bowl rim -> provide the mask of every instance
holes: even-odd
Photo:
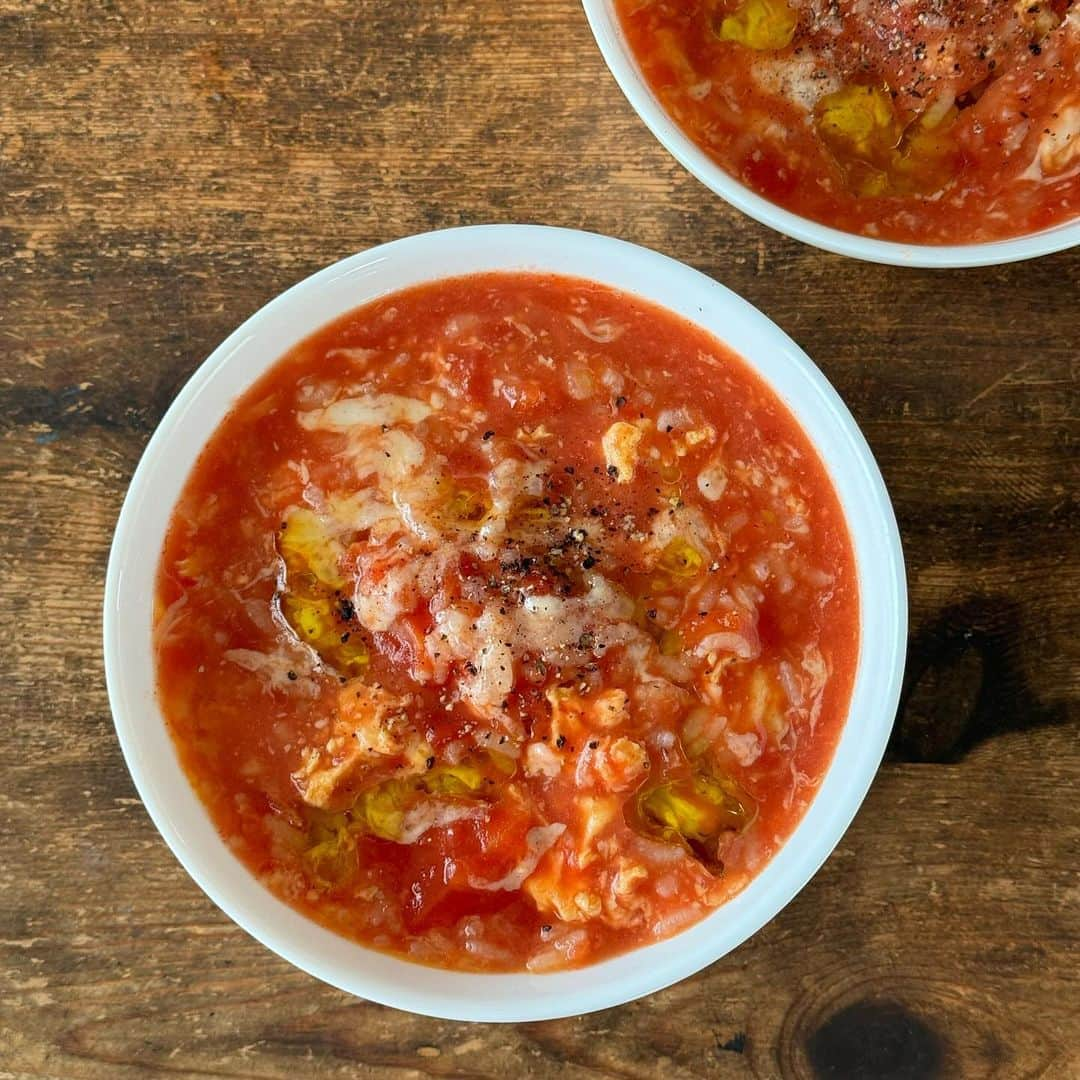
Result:
[[[711,159],[669,116],[648,85],[622,31],[613,0],[582,0],[586,17],[605,63],[630,105],[661,145],[688,171],[714,194],[760,223],[794,239],[829,252],[880,264],[918,268],[956,269],[1000,265],[1064,251],[1080,244],[1080,218],[1007,240],[987,241],[969,244],[924,245],[877,239],[834,228],[793,212],[753,192]]]
[[[352,255],[310,276],[267,303],[224,340],[190,377],[154,431],[133,476],[118,519],[108,563],[102,622],[106,681],[118,739],[137,791],[165,842],[208,897],[250,935],[299,968],[345,991],[376,1002],[443,1019],[511,1022],[556,1019],[623,1004],[690,976],[750,938],[797,894],[838,844],[871,785],[892,728],[906,655],[907,609],[903,555],[896,521],[878,467],[855,421],[823,374],[789,337],[752,305],[709,277],[658,252],[597,234],[532,225],[485,225],[413,235]],[[155,696],[151,634],[153,586],[164,533],[182,485],[203,446],[237,396],[291,347],[338,315],[408,286],[480,271],[546,272],[600,282],[672,310],[727,343],[783,399],[823,460],[841,501],[857,562],[861,607],[860,652],[849,712],[832,762],[811,804],[787,841],[741,894],[676,936],[580,969],[544,974],[472,974],[425,967],[363,947],[319,926],[270,893],[227,848],[182,770]]]

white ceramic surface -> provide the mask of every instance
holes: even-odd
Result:
[[[309,973],[352,993],[414,1012],[454,1019],[501,1021],[535,1020],[579,1014],[632,1000],[688,976],[733,949],[775,915],[807,882],[842,836],[871,784],[889,734],[899,693],[906,639],[906,592],[901,547],[892,509],[874,460],[852,417],[822,374],[789,338],[756,309],[708,277],[654,252],[594,234],[531,226],[480,226],[414,236],[347,258],[298,284],[260,310],[215,350],[181,391],[151,439],[133,479],[118,522],[108,568],[104,617],[104,648],[109,695],[123,752],[140,795],[163,837],[192,877],[229,916],[274,951]],[[749,361],[790,407],[827,464],[846,513],[857,558],[862,604],[862,642],[849,719],[820,792],[790,840],[745,891],[708,918],[674,938],[585,969],[568,973],[496,975],[461,974],[414,965],[355,945],[310,922],[266,891],[228,850],[181,771],[155,698],[151,630],[155,572],[170,514],[199,451],[237,396],[293,344],[350,309],[417,282],[480,271],[534,269],[593,279],[654,301],[705,327]]]
[[[831,228],[791,212],[753,192],[720,167],[672,121],[647,84],[621,30],[612,0],[582,0],[585,12],[604,59],[630,104],[661,144],[704,185],[732,205],[762,223],[789,236],[828,251],[873,262],[910,267],[955,268],[1003,264],[1064,250],[1080,244],[1080,218],[1041,232],[1009,240],[963,245],[918,245],[879,240]]]

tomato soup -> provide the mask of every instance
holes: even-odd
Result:
[[[184,768],[228,845],[271,891],[321,924],[363,944],[428,964],[456,969],[545,971],[582,965],[672,935],[740,892],[792,833],[827,769],[849,706],[859,643],[856,565],[839,502],[815,449],[772,390],[723,344],[667,311],[595,283],[542,275],[499,273],[443,281],[391,295],[345,316],[290,351],[241,397],[201,454],[173,514],[159,568],[154,632],[159,698]]]
[[[647,82],[671,117],[716,163],[755,192],[793,212],[838,229],[883,239],[924,244],[964,244],[1016,237],[1074,219],[1080,212],[1080,10],[1072,0],[950,0],[613,0],[625,34]]]

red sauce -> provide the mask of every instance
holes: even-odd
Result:
[[[348,314],[291,350],[242,396],[206,446],[176,507],[159,567],[155,637],[160,701],[185,770],[231,849],[272,891],[320,923],[367,945],[438,966],[489,971],[577,966],[671,935],[742,889],[792,833],[829,764],[847,711],[859,645],[855,564],[843,516],[824,467],[791,414],[739,357],[703,331],[646,302],[582,280],[522,274],[491,274],[416,287]]]
[[[1080,16],[1071,0],[987,4],[984,0],[698,0],[615,0],[622,26],[647,82],[673,120],[720,166],[755,192],[793,212],[838,229],[894,241],[937,244],[982,242],[1017,237],[1071,220],[1080,214]],[[764,19],[748,30],[751,15]]]

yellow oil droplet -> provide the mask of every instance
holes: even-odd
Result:
[[[664,549],[657,563],[657,568],[663,572],[678,578],[687,578],[695,576],[701,571],[704,565],[704,558],[697,548],[684,538],[676,537]]]

